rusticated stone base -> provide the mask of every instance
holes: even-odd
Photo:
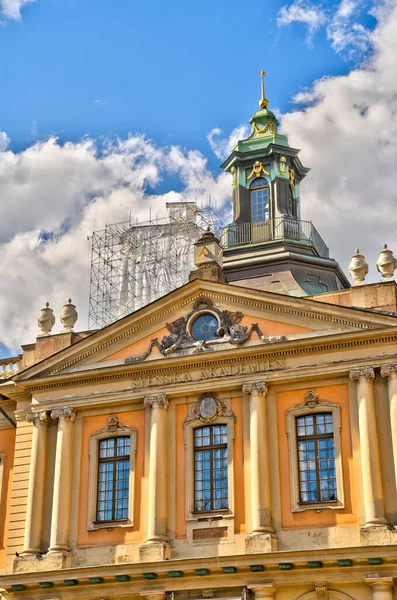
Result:
[[[360,542],[362,546],[392,545],[395,544],[397,545],[397,529],[386,525],[381,526],[367,527],[361,528],[360,533]]]
[[[246,553],[251,554],[271,552],[277,551],[277,538],[274,534],[266,533],[260,533],[258,534],[254,534],[246,537],[245,544]]]
[[[59,552],[41,555],[25,555],[16,557],[13,562],[13,572],[16,573],[37,572],[57,570],[63,569],[71,567],[71,562],[72,558],[69,552]]]
[[[139,550],[139,556],[140,562],[149,562],[163,560],[167,560],[171,559],[171,550],[170,545],[166,542],[149,542],[142,545]]]

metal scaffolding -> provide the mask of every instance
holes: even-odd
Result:
[[[166,203],[167,217],[159,218],[142,223],[128,221],[107,225],[105,229],[92,233],[92,239],[89,310],[89,328],[101,328],[166,294],[185,283],[188,279],[189,272],[194,268],[193,259],[193,244],[208,226],[218,235],[223,224],[211,204],[201,207],[195,202]]]

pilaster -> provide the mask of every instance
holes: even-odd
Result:
[[[271,512],[270,483],[270,464],[267,429],[266,400],[267,388],[265,382],[261,381],[247,383],[243,385],[243,393],[250,395],[250,457],[252,526],[251,533],[246,539],[246,552],[253,553],[271,551],[276,550],[276,539],[272,525]]]
[[[170,548],[167,533],[167,482],[168,468],[167,445],[167,411],[169,400],[165,394],[155,394],[144,397],[144,405],[150,409],[150,429],[149,462],[148,509],[148,531],[146,543],[140,547],[140,561],[160,560],[170,558]]]
[[[390,421],[392,440],[393,462],[394,464],[395,480],[397,484],[397,364],[387,364],[381,368],[381,376],[387,378],[388,382],[389,410]]]
[[[365,513],[365,528],[382,527],[387,525],[384,509],[378,439],[375,409],[375,400],[373,386],[375,375],[373,368],[366,366],[351,370],[349,375],[350,379],[357,382],[357,391],[361,460]]]
[[[73,424],[76,417],[76,412],[73,408],[68,407],[57,408],[51,411],[51,418],[58,421],[54,477],[53,498],[49,553],[67,553],[69,550],[69,534],[72,479],[73,443]]]
[[[26,517],[23,555],[39,555],[42,551],[42,529],[43,515],[44,493],[45,471],[47,439],[47,426],[50,420],[47,411],[34,411],[26,413],[26,421],[33,424],[33,430],[30,469],[28,493]]]
[[[372,591],[372,596],[373,600],[393,600],[394,578],[392,577],[368,577],[363,580],[371,587]]]
[[[247,585],[247,588],[253,593],[255,600],[270,599],[274,599],[276,595],[277,586],[272,582],[267,582],[265,583],[252,583]]]

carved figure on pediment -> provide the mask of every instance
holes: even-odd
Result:
[[[201,297],[194,302],[192,307],[185,316],[180,317],[174,321],[166,324],[169,334],[164,336],[160,342],[157,338],[151,340],[148,350],[141,355],[125,359],[125,363],[134,363],[143,361],[151,354],[153,347],[157,347],[163,356],[167,356],[180,350],[190,348],[193,353],[205,352],[213,349],[212,344],[228,343],[238,347],[249,340],[252,334],[256,333],[261,341],[265,343],[271,343],[286,340],[285,336],[264,336],[257,323],[252,324],[250,328],[240,324],[244,314],[238,311],[234,312],[223,310],[214,305],[212,299]],[[195,322],[195,314],[198,318],[208,310],[218,322],[218,326],[210,340],[199,340],[192,337],[190,323]]]

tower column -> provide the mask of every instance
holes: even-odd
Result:
[[[169,402],[165,394],[157,394],[144,397],[144,405],[150,408],[150,428],[149,461],[148,508],[148,525],[146,545],[142,546],[140,556],[141,560],[151,560],[167,558],[169,549],[167,531],[167,468],[168,464],[167,455],[167,410]]]
[[[361,462],[363,485],[365,512],[365,527],[383,526],[387,524],[385,517],[382,489],[380,460],[375,409],[375,400],[373,387],[373,383],[375,376],[373,367],[363,367],[351,370],[349,375],[350,379],[357,382],[357,393],[359,420],[359,428],[361,455]]]
[[[23,555],[38,555],[42,550],[42,528],[44,493],[45,470],[47,437],[47,426],[49,421],[49,417],[47,411],[37,411],[26,414],[26,420],[33,424],[32,444],[27,505],[25,531]]]
[[[389,364],[381,368],[381,374],[383,377],[387,377],[388,381],[389,409],[390,420],[392,440],[393,459],[394,463],[395,479],[397,484],[397,364]]]
[[[58,421],[54,476],[53,499],[49,553],[69,552],[69,533],[72,479],[73,439],[73,424],[76,416],[76,412],[73,408],[67,407],[51,410],[51,418]]]

